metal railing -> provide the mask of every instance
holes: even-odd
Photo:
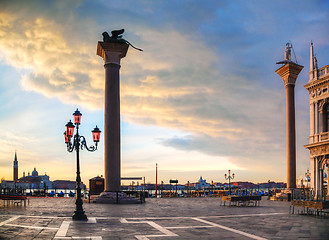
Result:
[[[325,66],[321,68],[317,71],[319,71],[319,76],[321,76],[325,75],[329,73],[329,65]]]
[[[292,192],[292,200],[296,200],[313,201],[325,201],[329,200],[329,196],[327,196],[327,191],[328,190],[324,189],[321,191],[317,191],[310,189],[294,189]]]
[[[25,195],[26,191],[26,189],[20,188],[12,188],[6,187],[4,188],[0,186],[0,195]]]

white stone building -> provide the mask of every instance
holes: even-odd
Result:
[[[311,188],[315,190],[318,196],[328,195],[327,186],[328,185],[325,177],[328,173],[329,155],[329,64],[319,69],[313,48],[313,43],[311,43],[310,54],[310,63],[309,82],[304,87],[309,91],[310,101],[310,131],[309,144],[304,146],[310,150],[310,158]]]

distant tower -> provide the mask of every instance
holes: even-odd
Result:
[[[13,167],[13,180],[16,181],[18,180],[18,168],[17,153],[15,149],[15,155]]]

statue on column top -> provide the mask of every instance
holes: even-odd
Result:
[[[285,60],[290,61],[291,61],[291,52],[292,44],[290,44],[288,43],[290,42],[286,43],[286,47],[284,57],[285,55]]]
[[[141,49],[137,48],[131,44],[131,43],[126,40],[122,38],[122,34],[123,34],[125,30],[123,29],[119,30],[115,30],[111,31],[111,36],[106,32],[104,32],[102,33],[103,37],[103,42],[108,43],[112,43],[127,44],[134,48],[135,49],[140,51],[144,51]]]
[[[277,64],[285,64],[290,63],[292,62],[291,57],[291,49],[294,50],[291,42],[289,43],[290,42],[286,43],[286,46],[284,54],[284,60],[281,61],[276,63]],[[296,64],[297,62],[296,55],[294,55],[296,60]]]

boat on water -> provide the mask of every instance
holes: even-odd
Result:
[[[62,191],[56,195],[59,197],[64,197],[64,195],[65,195],[63,191]]]
[[[50,191],[52,192],[48,193],[48,196],[53,197],[55,196],[55,192],[54,191]]]

